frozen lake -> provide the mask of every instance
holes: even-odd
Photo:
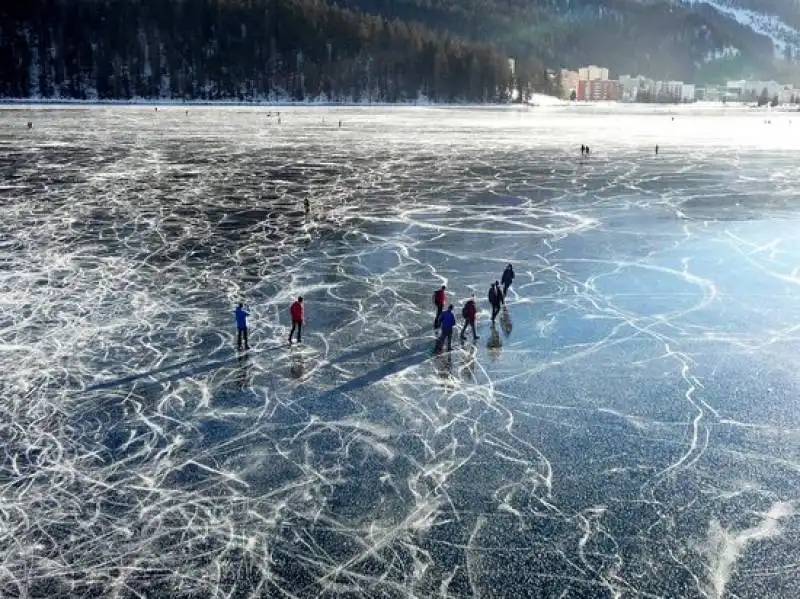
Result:
[[[800,292],[800,116],[732,111],[627,109],[285,109],[134,107],[57,109],[17,107],[0,110],[0,448],[0,596],[52,597],[796,597],[800,576],[800,422],[799,397]],[[474,291],[479,301],[478,340],[434,357],[431,293],[446,282],[456,309]],[[503,318],[491,328],[485,291],[511,261],[518,272]],[[289,302],[305,295],[308,324],[301,347],[286,346]],[[251,305],[251,353],[236,355],[233,307],[241,298]],[[581,159],[580,143],[590,144],[592,157]]]

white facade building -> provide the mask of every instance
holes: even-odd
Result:
[[[609,77],[609,70],[606,68],[599,67],[595,65],[588,65],[590,66],[578,68],[578,72],[579,80],[589,81],[594,80],[601,80],[606,81]]]
[[[684,85],[682,81],[659,81],[657,85],[657,93],[678,99],[682,98],[682,90]]]
[[[565,99],[569,99],[573,91],[577,93],[579,78],[579,72],[565,69],[561,69],[560,74],[562,91]]]

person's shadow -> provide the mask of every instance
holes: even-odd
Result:
[[[466,381],[475,382],[477,381],[475,373],[475,365],[477,357],[477,346],[473,344],[469,347],[467,356],[464,364],[461,370],[462,376]]]
[[[500,319],[501,323],[501,327],[506,337],[510,336],[513,328],[513,324],[511,318],[510,313],[507,307],[503,305],[503,307]]]
[[[252,383],[252,365],[248,353],[244,352],[238,357],[239,367],[239,379],[238,384],[241,389],[249,388]]]
[[[487,343],[488,355],[493,360],[499,359],[502,342],[495,322],[492,322],[490,332],[489,339]]]
[[[441,380],[442,386],[446,389],[452,388],[454,386],[453,363],[452,352],[445,352],[436,356],[435,365],[436,370]]]
[[[300,379],[304,376],[305,372],[305,365],[304,358],[302,353],[293,353],[292,358],[292,364],[290,368],[290,372],[292,377],[296,379]]]

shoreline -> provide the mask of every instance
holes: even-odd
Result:
[[[722,112],[730,110],[766,113],[789,113],[800,112],[800,105],[785,104],[774,107],[758,107],[746,102],[715,102],[699,101],[688,103],[671,104],[606,101],[589,102],[564,100],[551,96],[537,94],[527,102],[487,103],[439,103],[426,101],[385,103],[377,102],[334,102],[320,101],[298,102],[285,100],[265,101],[196,100],[143,99],[121,100],[104,100],[24,98],[0,98],[0,109],[60,108],[125,107],[137,108],[148,107],[181,108],[211,108],[294,109],[298,108],[351,109],[423,109],[436,110],[440,109],[455,110],[461,109],[510,110],[529,111],[533,109],[559,109],[580,111],[585,109],[628,108],[637,111],[650,110],[657,113],[676,113],[686,110],[711,110]]]
[[[441,103],[425,101],[415,102],[331,102],[323,101],[301,102],[276,100],[272,101],[197,100],[142,99],[122,100],[92,100],[61,98],[57,99],[49,99],[35,98],[31,99],[19,98],[0,99],[0,106],[37,105],[134,106],[172,106],[176,107],[191,106],[280,107],[321,107],[336,108],[371,107],[431,107],[464,108],[483,107],[522,107],[531,105],[522,103]]]

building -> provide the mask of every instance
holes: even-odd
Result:
[[[681,102],[694,102],[696,90],[695,85],[689,84],[684,83],[681,88]]]
[[[774,81],[746,81],[746,90],[751,97],[754,95],[759,98],[763,91],[763,90],[767,89],[767,96],[770,100],[776,96],[779,96],[783,90],[784,86]]]
[[[516,62],[514,58],[508,58],[508,63],[510,72],[512,76],[512,77],[516,75],[515,71],[516,69]]]
[[[716,102],[720,101],[723,95],[718,87],[713,85],[711,86],[696,86],[695,91],[695,100],[699,101]]]
[[[681,101],[683,93],[683,89],[684,83],[681,81],[658,81],[656,84],[656,97],[661,100],[669,100],[677,102]]]
[[[560,69],[560,75],[563,98],[568,99],[571,97],[572,92],[577,93],[579,79],[579,75],[577,71],[572,71],[565,69]]]
[[[622,87],[619,81],[605,80],[579,80],[577,91],[577,99],[581,101],[616,101],[620,100]]]
[[[637,97],[639,86],[639,77],[632,77],[628,75],[621,75],[619,78],[621,89],[621,101],[626,102],[635,102]]]
[[[606,81],[609,77],[609,69],[600,67],[593,65],[585,67],[578,68],[578,76],[579,80],[590,81],[597,80]]]
[[[729,100],[737,100],[744,99],[747,89],[747,82],[744,80],[739,80],[735,81],[727,81],[723,93],[725,98]]]
[[[652,98],[656,97],[656,86],[657,82],[642,75],[635,76],[635,77],[626,75],[620,76],[621,94],[621,101],[634,102],[638,100],[640,95]]]

